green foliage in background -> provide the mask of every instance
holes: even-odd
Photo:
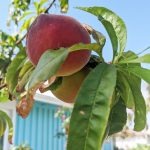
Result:
[[[33,66],[27,57],[25,52],[26,46],[25,42],[26,33],[38,15],[42,13],[49,13],[52,6],[59,4],[61,13],[66,13],[68,9],[69,4],[68,0],[51,1],[47,0],[39,0],[35,1],[29,0],[25,1],[13,0],[10,5],[10,17],[8,20],[8,26],[17,26],[18,32],[16,33],[8,34],[0,30],[0,98],[0,102],[4,102],[8,100],[20,100],[23,94],[28,96],[26,97],[34,96],[34,93],[43,82],[54,76],[58,69],[66,59],[70,52],[76,51],[82,49],[88,49],[97,52],[97,58],[102,61],[96,62],[96,64],[92,69],[92,70],[84,81],[77,96],[71,116],[67,146],[67,150],[99,150],[107,137],[122,130],[126,123],[127,119],[127,115],[126,108],[133,109],[134,113],[134,131],[140,131],[144,129],[146,124],[146,106],[145,101],[141,92],[141,80],[144,80],[148,83],[150,83],[150,70],[141,66],[141,63],[150,63],[150,54],[146,54],[142,56],[134,53],[135,52],[126,50],[127,30],[124,22],[117,14],[107,8],[95,6],[91,7],[77,7],[77,8],[93,15],[105,28],[109,36],[112,45],[113,57],[111,62],[106,62],[103,56],[103,48],[106,42],[105,36],[98,31],[95,30],[90,27],[92,36],[96,43],[86,44],[79,43],[67,48],[60,48],[58,51],[48,50],[42,55],[37,66]],[[9,128],[9,140],[11,143],[12,137],[13,129],[11,120],[4,111],[0,111],[0,136],[4,135],[7,124]]]

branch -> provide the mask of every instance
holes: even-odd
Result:
[[[27,34],[27,32],[23,37],[16,42],[16,45],[19,45],[22,41],[23,40],[24,40]]]
[[[44,13],[48,13],[49,9],[52,7],[56,0],[53,0],[50,4],[48,8],[46,9]]]
[[[44,11],[44,13],[48,13],[49,9],[52,7],[56,0],[53,0],[50,4],[48,8]],[[23,37],[16,42],[16,45],[19,45],[22,41],[23,40],[24,40],[27,35],[27,32]],[[31,23],[30,27],[32,25]],[[36,16],[36,18],[37,18],[37,17]]]

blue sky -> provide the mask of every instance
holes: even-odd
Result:
[[[105,30],[101,24],[97,19],[96,17],[88,13],[76,9],[73,7],[80,6],[86,7],[97,6],[101,6],[106,7],[117,13],[124,21],[126,25],[128,33],[127,43],[126,50],[132,50],[137,53],[141,50],[145,49],[146,47],[150,46],[150,1],[148,0],[70,0],[70,6],[69,11],[67,15],[68,15],[72,16],[78,20],[82,23],[84,23],[88,24],[105,35],[107,40],[106,45],[104,48],[104,56],[107,61],[111,60],[111,56],[112,52],[110,41]],[[6,22],[8,14],[8,5],[10,2],[10,0],[3,0],[5,1],[0,1],[0,29],[2,29],[8,31],[6,28]],[[51,12],[55,13],[59,13],[59,9],[55,9]],[[148,50],[147,53],[150,53],[150,50]]]
[[[106,7],[112,10],[118,14],[124,21],[127,27],[128,35],[126,51],[130,49],[136,52],[137,52],[145,48],[150,45],[150,1],[146,0],[91,0],[76,0],[76,3],[73,3],[73,0],[72,1],[71,6],[101,6]],[[75,17],[83,22],[85,22],[92,26],[106,35],[105,31],[103,27],[95,17],[85,12],[74,9],[71,9],[69,12],[70,15],[75,16]],[[111,51],[110,42],[108,37],[107,39],[107,44],[105,48],[106,53],[107,55],[105,56],[108,56]]]
[[[80,6],[88,7],[93,6],[101,6],[106,7],[117,13],[124,21],[127,27],[128,34],[127,45],[126,50],[132,50],[136,53],[150,45],[150,1],[146,0],[120,0],[122,1],[116,0],[74,0],[70,0],[70,7],[69,11],[67,15],[73,16],[75,18],[81,22],[84,23],[91,25],[91,26],[100,31],[106,36],[107,40],[107,42],[104,51],[104,55],[107,60],[111,59],[111,52],[112,54],[110,41],[105,30],[101,24],[97,19],[96,17],[88,13],[76,9],[73,7]],[[10,2],[10,0],[6,0],[4,1],[0,1],[0,29],[2,29],[6,30],[6,21],[8,14],[8,5]],[[59,13],[59,9],[57,9],[52,12],[54,13]]]

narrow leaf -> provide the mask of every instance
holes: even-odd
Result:
[[[29,28],[31,24],[34,19],[34,17],[32,17],[27,20],[25,20],[20,30],[21,30],[21,32],[28,29]]]
[[[116,54],[118,49],[118,39],[115,31],[112,24],[108,21],[102,18],[101,17],[101,21],[105,28],[110,38],[113,50],[113,56],[114,58]]]
[[[139,78],[135,75],[129,73],[127,69],[130,68],[138,67],[142,66],[138,63],[134,63],[136,64],[125,64],[119,65],[119,70],[122,70],[120,71],[118,71],[117,78],[117,87],[120,94],[125,103],[128,108],[134,108],[134,98],[129,84],[128,81],[122,72],[123,71],[127,71],[125,72],[127,73],[129,78],[134,78],[138,84],[135,86],[138,86],[139,90],[141,87],[141,79]],[[126,53],[125,51],[118,61],[119,61],[120,64],[120,61],[124,60],[130,57],[137,58],[138,56],[134,53],[131,51],[127,51]]]
[[[130,57],[124,60],[120,61],[120,63],[150,63],[150,54],[146,54],[146,55],[139,57],[135,59],[135,57]]]
[[[20,21],[29,15],[35,13],[32,11],[28,11],[24,12],[24,14],[20,17],[19,21]]]
[[[150,70],[145,68],[143,68],[139,66],[134,66],[136,67],[128,68],[127,67],[127,71],[128,71],[134,74],[138,77],[143,79],[144,80],[148,83],[150,84]]]
[[[116,105],[112,108],[109,119],[109,136],[113,134],[121,131],[126,123],[127,119],[127,116],[126,107],[121,97],[120,98]]]
[[[10,93],[13,93],[13,91],[17,83],[18,79],[19,72],[22,66],[20,65],[23,65],[24,60],[25,62],[26,56],[26,52],[22,50],[16,55],[16,56],[13,60],[11,64],[9,65],[6,76],[6,81],[8,85]]]
[[[128,108],[134,108],[134,100],[133,95],[131,91],[130,86],[127,79],[126,79],[122,73],[118,71],[117,74],[117,88],[122,99],[127,107]]]
[[[33,64],[28,60],[27,60],[22,67],[19,73],[19,79],[21,79],[28,70],[33,67]]]
[[[20,78],[17,84],[16,88],[16,92],[23,92],[25,89],[25,85],[27,84],[31,74],[32,74],[33,70],[33,67],[32,67],[28,69],[22,77],[23,78]]]
[[[69,51],[67,49],[63,48],[60,49],[56,51],[54,50],[49,50],[44,53],[41,57],[39,61],[37,66],[31,75],[29,79],[27,89],[29,90],[31,89],[39,83],[45,81],[54,75],[55,75],[55,74],[64,61],[68,55]]]
[[[139,57],[134,53],[135,52],[128,50],[130,51],[125,52],[124,51],[122,55],[118,60],[119,65],[120,63],[127,60],[131,58],[134,59]]]
[[[10,118],[5,112],[0,110],[0,118],[3,118],[3,122],[4,121],[7,123],[9,131],[8,132],[8,137],[9,143],[13,144],[12,143],[13,131],[13,126],[12,122]],[[1,127],[0,129],[1,131]],[[6,128],[5,127],[5,129],[6,129]]]
[[[98,150],[101,148],[103,141],[103,136],[104,136],[108,121],[110,112],[110,107],[113,93],[116,83],[116,68],[112,65],[110,65],[103,63],[97,66],[94,70],[92,70],[84,81],[77,96],[75,104],[71,118],[69,133],[68,141],[67,150],[75,150],[79,149],[90,150]]]
[[[7,124],[5,119],[2,115],[0,110],[0,137],[2,137],[3,136],[6,129]]]
[[[134,124],[135,122],[134,126],[134,130],[136,131],[140,131],[144,129],[146,124],[146,106],[145,101],[141,92],[141,90],[138,85],[139,85],[139,83],[137,79],[136,81],[134,77],[133,79],[130,74],[130,76],[127,74],[125,74],[126,77],[130,86],[134,99],[135,107],[135,113]]]
[[[34,2],[34,8],[35,6],[37,13],[39,9],[39,5],[40,6],[38,2]]]
[[[98,17],[98,18],[102,23],[106,29],[111,39],[114,38],[112,44],[114,49],[115,48],[116,50],[117,46],[117,40],[115,36],[116,33],[116,35],[118,39],[120,51],[119,50],[120,55],[124,50],[126,45],[127,37],[127,32],[126,27],[123,21],[120,17],[110,10],[106,8],[102,7],[88,7],[90,8],[82,7],[77,7],[78,9],[86,11]],[[115,34],[114,33],[115,30]]]
[[[83,49],[87,49],[92,51],[92,50],[98,53],[98,55],[101,51],[100,50],[102,47],[103,46],[96,43],[93,43],[89,44],[77,43],[79,44],[74,44],[74,45],[68,48],[68,49],[70,52],[79,50]]]

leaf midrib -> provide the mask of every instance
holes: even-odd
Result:
[[[90,118],[88,124],[88,129],[89,129],[90,123],[92,117],[93,111],[92,111],[95,105],[96,101],[95,100],[92,106],[92,109],[90,114]],[[86,150],[87,142],[87,138],[90,131],[90,130],[87,130],[87,132],[85,140],[84,150]],[[97,89],[95,93],[94,98],[95,99],[99,90],[99,88],[96,88]],[[102,76],[103,76],[105,69],[105,68],[102,69],[104,70],[101,75]],[[102,78],[98,78],[100,79],[99,82],[100,83],[102,83],[101,82]],[[101,84],[98,84],[97,87],[99,87],[99,85]]]

